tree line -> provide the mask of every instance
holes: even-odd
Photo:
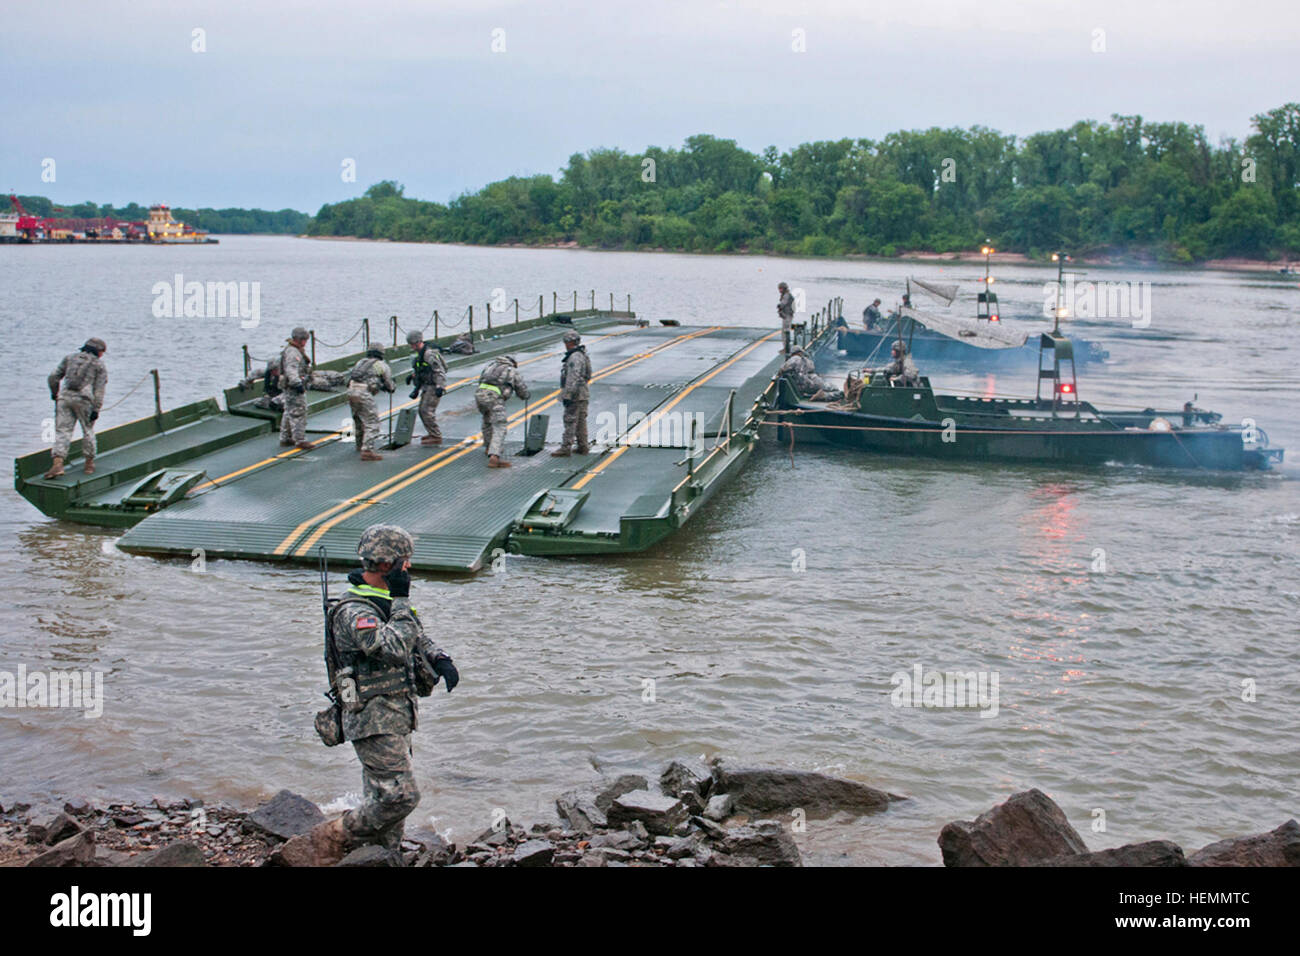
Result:
[[[887,257],[907,251],[946,252],[975,249],[989,239],[1000,249],[1041,257],[1060,247],[1082,254],[1110,251],[1148,256],[1164,262],[1189,262],[1220,257],[1286,258],[1300,254],[1300,102],[1254,115],[1249,137],[1209,142],[1202,126],[1116,115],[1109,122],[1087,121],[1020,139],[983,127],[898,131],[879,139],[844,139],[801,144],[783,153],[772,146],[757,155],[731,141],[707,135],[691,136],[680,149],[652,147],[637,155],[606,147],[572,155],[559,176],[510,177],[444,203],[407,198],[401,185],[389,180],[372,185],[360,198],[324,205],[304,229],[310,235],[479,244],[575,242],[589,247],[707,252],[752,251],[812,255],[867,254]]]

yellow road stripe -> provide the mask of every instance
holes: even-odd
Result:
[[[338,504],[303,522],[280,543],[273,553],[284,554],[306,529],[332,514],[337,515],[325,522],[301,544],[295,553],[303,556],[331,527],[371,506],[375,501],[367,500],[382,491],[384,495],[399,490],[435,471],[481,444],[481,432],[462,440],[459,444],[417,464]],[[646,352],[624,359],[593,377],[591,381],[599,381],[649,357],[688,340],[716,331],[721,327],[709,327],[678,336]],[[557,389],[544,397],[540,403],[526,407],[508,419],[506,433],[527,413],[535,413],[554,405],[560,393]],[[467,443],[463,451],[458,453],[458,449]],[[346,513],[335,514],[350,508]]]
[[[624,444],[603,458],[571,487],[575,490],[582,488],[593,478],[628,450],[634,437],[643,430],[647,430],[653,422],[659,419],[694,390],[778,334],[774,332],[759,339],[730,359],[680,392],[676,397],[666,403],[637,425],[636,429],[629,432]]]
[[[283,452],[197,485],[193,492],[220,486],[224,482],[284,459],[306,453],[307,449],[295,449],[290,451]],[[333,432],[313,441],[313,449],[333,440],[341,440],[342,432]],[[418,405],[418,399],[399,405],[380,418],[389,418],[408,408]],[[477,380],[477,374],[455,382],[446,388],[447,393],[466,384]],[[518,363],[522,366],[553,356],[558,353],[553,350]],[[635,329],[627,329],[594,337],[595,340],[626,334]]]

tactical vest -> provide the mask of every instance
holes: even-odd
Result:
[[[576,354],[580,352],[585,355],[585,346],[580,345],[569,351],[562,357],[561,362],[560,385],[562,389],[565,385],[567,376],[569,359]]]
[[[398,666],[378,662],[362,654],[353,655],[351,659],[345,659],[339,654],[340,664],[344,667],[352,667],[359,702],[362,707],[372,699],[379,696],[415,693],[415,679],[410,661]],[[374,610],[383,623],[387,623],[389,615],[371,598],[387,596],[367,585],[350,587],[346,596],[342,598],[331,608],[330,615],[332,637],[337,611],[346,604],[361,603]]]
[[[440,359],[435,351],[433,356],[434,362],[426,361],[425,356],[429,354],[430,349],[426,347],[425,349],[416,351],[413,358],[412,367],[416,384],[422,386],[433,385],[435,381],[435,363],[440,363]]]
[[[97,358],[86,352],[80,351],[67,356],[63,384],[64,388],[69,391],[79,391],[93,380]]]
[[[480,374],[479,388],[485,388],[496,393],[504,398],[509,398],[505,391],[510,384],[514,368],[508,363],[495,363]]]

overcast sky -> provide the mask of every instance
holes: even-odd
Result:
[[[316,209],[385,178],[404,182],[408,195],[441,201],[512,174],[556,173],[572,153],[606,145],[635,153],[649,145],[674,146],[696,132],[731,138],[750,150],[844,137],[878,137],[900,128],[984,125],[1020,136],[1118,112],[1203,125],[1212,139],[1247,136],[1250,115],[1300,98],[1300,4],[1297,0],[1037,2],[892,0],[808,2],[413,0],[190,2],[172,0],[6,3],[0,35],[0,188],[74,201]],[[356,161],[356,183],[340,176],[345,158]],[[41,181],[45,159],[54,159],[54,183]],[[194,53],[196,28],[206,49]]]

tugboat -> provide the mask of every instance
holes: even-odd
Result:
[[[787,377],[777,379],[768,421],[791,426],[830,443],[881,452],[942,458],[1047,464],[1094,465],[1117,463],[1157,467],[1236,471],[1266,470],[1283,459],[1284,449],[1269,447],[1267,435],[1255,425],[1224,426],[1220,414],[1196,407],[1193,400],[1177,410],[1104,410],[1079,399],[1074,343],[1060,332],[1059,312],[1054,330],[1039,337],[1038,385],[1034,399],[970,397],[935,393],[928,376],[917,376],[916,384],[903,384],[879,370],[860,376],[849,374],[841,401],[816,402],[802,398]]]

